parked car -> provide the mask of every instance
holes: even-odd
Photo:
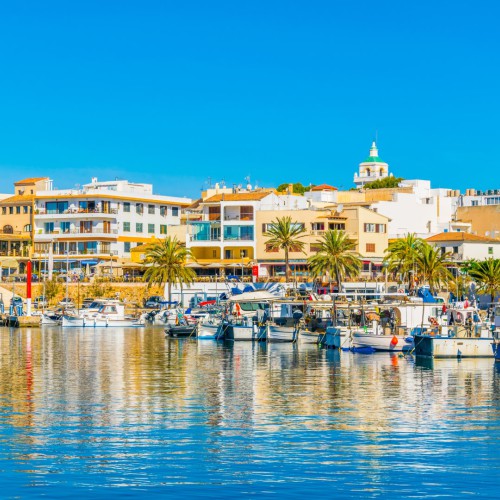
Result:
[[[48,306],[48,302],[45,296],[42,295],[37,297],[33,300],[33,306],[35,309],[44,308]]]
[[[160,296],[149,296],[144,302],[144,307],[147,308],[152,308],[150,309],[158,308],[160,307],[160,303],[165,301],[164,297]]]

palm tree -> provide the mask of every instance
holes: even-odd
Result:
[[[292,250],[299,251],[303,251],[305,243],[299,239],[305,237],[305,232],[304,225],[296,222],[293,223],[290,216],[285,216],[281,218],[278,218],[269,225],[267,231],[263,236],[269,238],[266,243],[271,250],[284,250],[285,258],[285,273],[286,281],[289,282],[289,252]]]
[[[450,252],[442,253],[439,249],[432,246],[425,242],[420,245],[416,258],[416,262],[417,271],[421,277],[421,281],[428,284],[432,293],[435,293],[442,283],[453,281],[453,277],[447,266],[447,262],[451,256]]]
[[[182,284],[185,283],[190,284],[195,280],[196,274],[193,269],[185,267],[187,258],[192,257],[191,252],[184,247],[184,245],[175,238],[168,237],[163,240],[150,245],[146,253],[144,264],[150,265],[144,274],[144,280],[147,281],[149,287],[155,284],[161,286],[166,282],[168,286],[168,299],[171,303],[171,290],[172,284],[178,283]]]
[[[319,248],[316,254],[308,259],[309,266],[311,273],[314,278],[323,275],[328,272],[330,276],[335,276],[339,292],[342,280],[348,275],[354,276],[358,274],[361,268],[361,261],[358,254],[355,252],[356,242],[350,239],[344,231],[340,230],[328,230],[317,243]]]
[[[495,259],[491,258],[486,260],[474,263],[468,273],[471,278],[475,281],[478,286],[478,291],[486,293],[490,295],[492,304],[494,302],[496,295],[500,293],[500,259]]]
[[[399,272],[403,281],[407,280],[409,288],[410,290],[412,287],[412,276],[411,271],[413,270],[419,250],[424,243],[422,239],[417,237],[414,233],[408,233],[404,237],[390,243],[386,251],[385,261],[387,264],[387,270],[390,272]]]

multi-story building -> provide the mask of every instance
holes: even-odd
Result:
[[[32,247],[33,213],[34,200],[37,192],[41,190],[46,189],[49,179],[45,177],[29,178],[18,181],[14,183],[14,195],[3,198],[0,202],[0,259],[8,257],[16,259],[20,273],[24,271],[24,266],[29,258]]]
[[[34,254],[37,259],[53,264],[54,268],[77,267],[96,264],[100,260],[112,259],[116,256],[129,259],[131,247],[151,241],[156,238],[164,238],[168,233],[168,227],[180,224],[181,210],[191,204],[191,199],[185,198],[155,195],[151,184],[132,183],[125,180],[99,182],[94,177],[91,183],[85,185],[80,189],[55,190],[51,188],[37,193],[35,203],[34,226]]]
[[[208,191],[206,196],[191,209],[187,215],[187,228],[186,245],[201,268],[206,265],[222,268],[226,268],[242,271],[251,262],[255,260],[257,245],[256,234],[257,214],[263,210],[273,210],[281,212],[292,209],[304,209],[307,205],[307,201],[303,196],[285,195],[278,194],[273,190],[244,190],[217,189]]]
[[[428,238],[426,241],[440,250],[443,254],[447,252],[451,252],[451,260],[457,262],[461,262],[473,259],[482,260],[489,258],[500,259],[500,239],[488,238],[460,231],[461,232],[451,232],[441,233]]]
[[[371,276],[381,269],[384,253],[388,245],[388,235],[387,230],[389,218],[360,206],[345,208],[338,206],[324,209],[310,209],[279,211],[257,211],[257,244],[256,263],[258,263],[260,276],[281,276],[285,273],[284,251],[271,248],[267,243],[268,239],[265,235],[271,223],[279,217],[287,216],[291,217],[293,223],[300,225],[304,230],[300,239],[304,244],[303,248],[292,248],[289,253],[289,260],[295,274],[299,276],[308,273],[307,259],[317,253],[321,237],[329,230],[343,230],[356,244],[355,251],[361,258],[363,262],[362,275]]]

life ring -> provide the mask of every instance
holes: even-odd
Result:
[[[404,289],[402,288],[398,288],[397,293],[403,294],[404,293]]]
[[[429,321],[432,327],[433,326],[439,326],[439,324],[436,318],[435,317],[431,317],[430,316]]]

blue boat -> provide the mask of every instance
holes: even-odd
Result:
[[[492,347],[494,355],[496,361],[500,361],[500,341],[497,341],[492,343]]]

